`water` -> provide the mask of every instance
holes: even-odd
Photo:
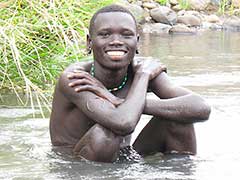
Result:
[[[80,161],[54,152],[51,146],[48,128],[49,122],[49,118],[41,118],[38,111],[35,110],[36,118],[31,117],[34,110],[30,108],[14,107],[10,108],[0,108],[0,179],[30,180],[35,179],[103,179],[170,179],[197,180],[228,179],[232,180],[239,179],[240,175],[240,143],[239,139],[240,135],[240,124],[239,120],[240,114],[240,34],[238,33],[210,32],[203,32],[196,35],[179,35],[171,36],[167,35],[157,36],[147,36],[142,37],[140,47],[141,55],[150,56],[160,59],[168,68],[168,73],[171,77],[173,82],[177,84],[188,88],[200,94],[208,101],[212,108],[212,112],[209,121],[195,124],[197,134],[198,154],[195,156],[162,156],[158,154],[150,156],[139,162],[110,164],[108,163],[99,163]],[[15,104],[12,96],[6,97],[6,98],[13,104]]]

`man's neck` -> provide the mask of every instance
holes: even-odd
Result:
[[[117,87],[121,86],[122,82],[123,82],[125,77],[127,74],[128,67],[116,70],[117,69],[112,70],[112,69],[105,68],[101,66],[97,63],[94,63],[94,75],[99,81],[103,83],[105,87],[109,89],[113,88],[117,88]]]

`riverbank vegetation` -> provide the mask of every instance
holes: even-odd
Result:
[[[67,0],[53,0],[55,1],[43,0],[36,1],[28,0],[9,0],[0,2],[0,89],[1,93],[5,90],[15,92],[18,97],[18,92],[24,92],[29,98],[32,103],[34,95],[38,103],[43,102],[48,103],[50,100],[46,98],[45,90],[52,92],[53,87],[58,76],[62,69],[72,62],[77,61],[84,56],[85,50],[85,36],[87,32],[87,27],[89,19],[96,10],[103,6],[114,2],[114,0]],[[19,98],[22,103],[25,103]]]

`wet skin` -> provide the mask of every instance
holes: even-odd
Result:
[[[133,145],[137,152],[143,155],[147,155],[156,152],[168,153],[171,152],[196,154],[196,141],[193,123],[207,120],[210,113],[210,108],[200,96],[184,88],[173,85],[164,71],[164,66],[157,61],[151,60],[140,60],[134,57],[137,48],[138,36],[135,23],[131,16],[125,13],[117,12],[100,13],[95,20],[94,31],[88,38],[88,46],[93,49],[95,72],[94,77],[89,74],[91,67],[91,62],[77,63],[71,65],[62,73],[56,86],[54,96],[50,124],[50,132],[52,144],[56,146],[67,146],[71,148],[76,156],[82,157],[92,161],[111,162],[116,160],[120,148],[130,144],[129,139],[136,126],[140,119],[142,114],[152,115],[153,117],[137,138]],[[107,89],[119,86],[126,74],[128,72],[128,80],[125,86],[120,90],[110,93]],[[150,99],[146,97],[148,89],[156,95],[156,99]]]

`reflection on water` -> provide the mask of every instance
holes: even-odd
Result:
[[[97,163],[74,159],[69,156],[54,153],[50,143],[50,139],[48,130],[49,118],[44,119],[37,115],[37,118],[33,118],[31,114],[33,111],[38,115],[39,112],[30,108],[0,108],[0,179],[101,179],[196,179],[200,180],[209,179],[239,179],[240,155],[239,131],[240,125],[239,119],[240,115],[240,38],[239,33],[232,33],[215,32],[211,33],[202,33],[192,36],[175,35],[171,36],[167,35],[155,36],[143,36],[140,44],[141,55],[159,58],[168,68],[168,73],[176,84],[189,88],[205,97],[212,107],[212,113],[209,121],[196,124],[196,128],[198,147],[198,156],[163,156],[159,154],[145,158],[139,162],[119,163],[112,164],[106,163]],[[8,102],[13,101],[11,95]]]

